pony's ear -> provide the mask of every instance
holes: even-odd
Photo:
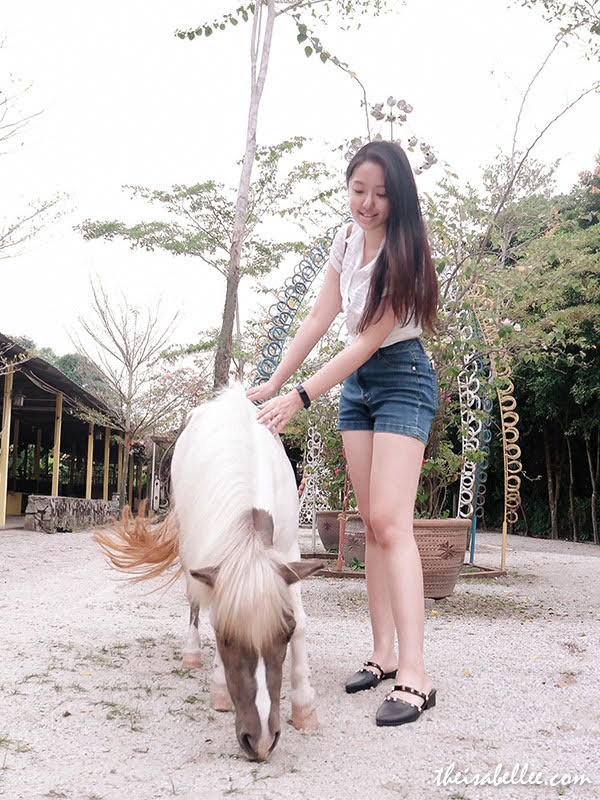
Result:
[[[273,547],[274,529],[274,525],[272,516],[267,510],[254,507],[252,510],[253,524],[256,532],[263,542],[265,547]]]
[[[193,570],[190,570],[190,575],[213,589],[218,570],[218,567],[207,567]]]
[[[320,571],[322,568],[322,561],[313,559],[311,560],[302,560],[280,565],[279,572],[288,585],[292,585],[294,583]]]

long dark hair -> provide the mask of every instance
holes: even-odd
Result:
[[[416,322],[420,322],[425,331],[434,331],[437,320],[438,285],[412,170],[406,155],[400,145],[389,141],[374,141],[363,146],[350,161],[346,173],[346,184],[350,183],[354,170],[361,164],[370,161],[382,166],[385,177],[385,189],[390,204],[385,243],[374,267],[363,314],[358,326],[358,332],[363,331],[374,321],[378,321],[386,309],[391,306],[400,324],[406,324],[413,315]]]

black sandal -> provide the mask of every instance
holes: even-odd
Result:
[[[397,726],[417,720],[424,710],[434,707],[436,704],[436,689],[432,688],[427,695],[425,693],[404,685],[395,685],[392,691],[401,691],[414,694],[422,698],[424,702],[420,705],[414,704],[388,695],[378,709],[376,715],[376,722],[377,726]]]
[[[353,693],[375,687],[383,680],[396,678],[397,670],[387,673],[385,673],[380,665],[375,662],[370,661],[366,661],[363,668],[349,677],[345,687],[347,693]],[[365,668],[370,666],[378,670],[379,675]]]

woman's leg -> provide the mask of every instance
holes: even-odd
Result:
[[[387,590],[399,643],[398,671],[396,682],[427,693],[433,686],[425,668],[423,656],[424,614],[424,597],[421,561],[413,532],[414,506],[425,445],[417,439],[392,433],[376,432],[374,436],[370,478],[369,507],[370,525],[381,555],[379,563]],[[414,695],[397,692],[394,697],[419,705],[423,701]]]
[[[342,435],[351,478],[359,509],[366,526],[366,578],[370,617],[373,634],[373,651],[370,659],[380,665],[385,672],[389,672],[396,668],[395,627],[387,584],[386,574],[383,563],[384,553],[374,537],[370,524],[370,502],[371,466],[373,447],[373,431],[343,431]],[[374,674],[379,674],[373,669]]]

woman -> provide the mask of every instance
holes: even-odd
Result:
[[[396,678],[396,683],[376,713],[376,725],[399,725],[416,720],[422,711],[435,705],[435,693],[423,659],[424,603],[422,569],[412,525],[418,481],[430,425],[437,408],[437,384],[435,372],[418,337],[424,329],[432,330],[436,323],[438,294],[437,283],[411,167],[403,150],[396,143],[380,141],[367,144],[351,159],[346,174],[353,224],[343,227],[334,239],[324,283],[316,301],[270,381],[246,392],[253,402],[272,398],[259,407],[258,419],[279,434],[297,411],[344,379],[338,419],[359,510],[366,526],[366,577],[374,650],[362,668],[348,679],[345,690],[350,693],[377,686],[382,680]],[[304,360],[343,308],[349,332],[345,348],[302,385],[282,396],[274,396]]]

